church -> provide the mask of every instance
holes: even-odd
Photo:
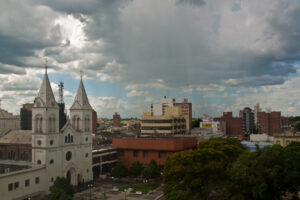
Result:
[[[34,101],[32,112],[32,162],[30,167],[27,166],[7,173],[0,174],[0,187],[1,199],[39,199],[43,196],[49,194],[49,188],[53,183],[57,177],[64,177],[73,185],[79,185],[93,180],[92,163],[92,114],[93,110],[90,104],[81,78],[75,99],[70,109],[70,119],[61,130],[59,127],[59,108],[56,102],[49,80],[46,66],[45,74],[38,94]]]

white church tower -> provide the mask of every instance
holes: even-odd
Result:
[[[32,110],[32,125],[33,129],[32,140],[32,162],[34,166],[45,167],[45,176],[41,177],[43,184],[46,188],[49,188],[57,177],[65,177],[71,184],[76,185],[93,180],[92,165],[92,107],[90,106],[82,80],[80,82],[76,97],[70,111],[71,120],[67,122],[61,130],[59,130],[59,108],[54,97],[47,73],[47,66],[46,69],[45,74],[38,96],[35,98]]]

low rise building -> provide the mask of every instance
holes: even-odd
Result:
[[[155,116],[152,112],[147,112],[143,113],[143,115],[141,119],[141,134],[155,135],[156,134],[168,135],[183,134],[187,132],[187,127],[189,123],[189,116],[187,115],[181,115],[180,112],[180,108],[178,107],[166,107],[163,115],[159,116]]]
[[[288,145],[292,142],[300,142],[300,133],[293,132],[291,131],[287,131],[287,132],[276,134],[274,134],[274,137],[273,144],[278,144],[284,147]]]
[[[19,130],[20,128],[20,116],[14,115],[11,113],[10,113],[7,111],[0,108],[0,135],[3,134],[4,134],[11,130]]]
[[[166,157],[173,154],[173,153],[181,151],[195,148],[197,145],[197,137],[145,137],[143,138],[113,138],[112,143],[112,147],[118,149],[118,160],[122,162],[129,168],[133,162],[137,161],[145,165],[150,164],[151,160],[155,160],[158,166],[162,167],[166,161]]]

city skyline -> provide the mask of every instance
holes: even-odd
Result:
[[[82,69],[84,83],[92,106],[97,112],[99,117],[111,117],[116,111],[123,117],[141,117],[142,112],[149,111],[151,103],[157,102],[164,96],[178,100],[188,98],[193,105],[193,113],[197,117],[207,114],[220,117],[224,111],[233,111],[235,115],[246,106],[253,108],[256,103],[260,103],[263,109],[270,107],[274,110],[281,111],[283,115],[300,115],[300,87],[300,75],[299,60],[300,42],[298,20],[300,16],[300,3],[266,0],[263,5],[259,0],[251,1],[231,0],[227,2],[196,0],[148,1],[101,1],[91,0],[82,2],[69,0],[53,1],[28,0],[20,2],[16,1],[0,2],[0,17],[4,20],[0,21],[0,88],[1,108],[18,114],[23,103],[32,103],[43,79],[45,60],[48,59],[48,73],[55,96],[58,102],[58,85],[61,80],[65,83],[65,100],[68,110],[74,98]]]

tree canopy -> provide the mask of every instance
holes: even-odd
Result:
[[[118,162],[112,170],[111,173],[113,177],[120,178],[128,176],[128,170],[126,166],[121,162]]]
[[[245,200],[281,199],[287,192],[291,194],[296,194],[297,188],[300,184],[300,143],[292,143],[284,148],[278,145],[275,145],[259,149],[255,152],[251,152],[235,139],[220,139],[210,139],[199,143],[197,149],[177,153],[172,156],[168,157],[164,169],[164,191],[166,200],[195,199],[207,199],[211,200],[218,199]]]
[[[74,193],[74,189],[73,187],[65,178],[61,177],[57,177],[55,181],[54,182],[53,186],[50,187],[50,194],[48,198],[48,200],[67,200],[72,199]]]
[[[130,168],[129,173],[131,176],[136,176],[134,177],[140,176],[143,169],[143,167],[141,163],[137,161],[133,163],[132,164]]]
[[[155,161],[156,160],[151,160],[151,161],[142,171],[142,173],[143,177],[148,179],[152,178],[156,178],[159,174],[159,170]]]

